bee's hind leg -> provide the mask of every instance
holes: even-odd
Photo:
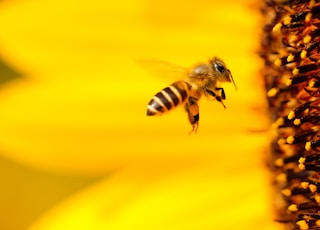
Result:
[[[189,133],[189,134],[193,133],[197,133],[197,129],[198,129],[199,124],[197,121],[197,123],[192,125],[192,129]]]
[[[190,97],[189,96],[188,101],[185,105],[185,109],[188,115],[188,117],[189,121],[192,126],[192,129],[190,133],[194,132],[195,133],[196,133],[199,125],[199,107],[197,103],[198,100],[196,98]]]

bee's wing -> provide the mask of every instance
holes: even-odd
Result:
[[[159,78],[162,79],[170,81],[175,81],[185,79],[190,70],[187,68],[168,62],[156,60],[151,60],[147,59],[145,60],[141,60],[137,61],[138,65],[148,73],[151,77],[154,76]]]

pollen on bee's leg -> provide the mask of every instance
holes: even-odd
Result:
[[[268,102],[272,126],[272,131],[276,134],[271,139],[271,156],[268,164],[272,170],[272,179],[276,198],[274,202],[276,219],[285,225],[287,229],[320,229],[320,185],[320,65],[320,2],[313,0],[297,0],[293,1],[271,0],[266,0],[263,8],[265,23],[260,52],[265,64],[262,71],[266,90],[265,94]]]

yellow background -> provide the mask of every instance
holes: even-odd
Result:
[[[261,22],[257,5],[250,1],[153,1],[149,0],[117,1],[8,0],[0,2],[0,53],[2,61],[24,76],[3,84],[0,88],[0,152],[1,156],[0,181],[0,229],[16,229],[44,230],[63,229],[108,229],[112,230],[133,229],[191,229],[276,229],[272,220],[268,176],[264,165],[265,149],[268,144],[268,138],[264,130],[267,124],[264,108],[265,104],[259,73],[260,62],[257,55]],[[176,79],[154,75],[138,64],[141,59],[162,60],[188,67],[198,62],[205,61],[216,55],[223,59],[232,73],[238,87],[237,92],[232,84],[224,84],[227,97],[226,110],[217,102],[203,99],[200,104],[200,125],[197,135],[188,135],[191,128],[182,109],[177,109],[161,117],[146,117],[146,105],[153,95]]]

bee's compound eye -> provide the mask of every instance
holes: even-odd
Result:
[[[214,65],[215,69],[221,73],[225,73],[226,69],[224,66],[218,63],[214,63]]]

